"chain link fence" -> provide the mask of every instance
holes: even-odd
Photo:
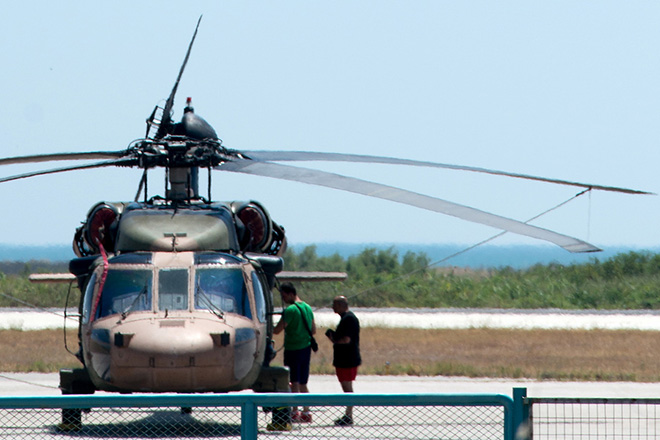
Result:
[[[329,395],[263,394],[238,393],[223,395],[86,396],[71,396],[31,398],[0,398],[0,438],[15,439],[85,439],[184,438],[189,439],[228,438],[245,439],[268,438],[343,439],[365,438],[376,439],[512,439],[511,410],[512,398],[500,395],[380,395],[336,394]],[[311,420],[292,424],[290,407],[294,405],[311,405]],[[345,414],[346,404],[353,405],[352,423],[338,423]]]
[[[530,398],[525,400],[530,409],[529,416],[529,431],[526,437],[540,440],[551,439],[619,439],[623,440],[648,439],[660,439],[660,399],[580,398]]]

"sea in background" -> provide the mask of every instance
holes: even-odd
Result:
[[[470,245],[450,244],[415,244],[393,243],[315,243],[289,244],[291,248],[297,252],[301,251],[307,246],[314,245],[318,256],[329,256],[336,253],[345,258],[358,254],[367,248],[374,248],[379,250],[392,249],[402,257],[406,252],[425,253],[431,261],[439,266],[467,267],[476,269],[485,268],[511,267],[517,269],[523,269],[538,264],[560,264],[565,265],[585,263],[597,260],[604,261],[618,254],[632,251],[660,253],[660,247],[646,249],[622,246],[607,247],[602,252],[581,254],[570,253],[556,246],[535,245],[513,245],[507,246],[483,245],[466,251]],[[18,261],[45,260],[53,262],[67,261],[74,257],[71,245],[29,246],[0,244],[0,261]]]
[[[511,267],[517,269],[523,269],[539,264],[558,264],[565,265],[587,263],[597,260],[604,261],[618,254],[632,251],[660,253],[660,247],[645,249],[633,247],[619,246],[608,247],[601,252],[589,253],[571,253],[556,246],[535,245],[512,245],[508,246],[484,245],[471,249],[470,245],[450,244],[435,244],[367,243],[360,244],[346,243],[316,243],[316,253],[320,256],[329,256],[336,253],[345,258],[349,256],[358,254],[366,248],[385,249],[393,248],[402,257],[406,252],[425,253],[429,258],[431,262],[438,266],[467,267],[475,269],[488,268]],[[289,246],[299,253],[306,246],[311,244],[296,244]]]

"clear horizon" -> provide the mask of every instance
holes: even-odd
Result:
[[[636,251],[660,252],[660,247],[649,248],[629,247],[611,247],[599,253],[573,254],[550,245],[498,245],[488,244],[461,254],[445,261],[446,258],[469,247],[468,245],[452,244],[425,244],[406,243],[306,243],[289,245],[299,253],[305,246],[315,245],[318,256],[327,256],[337,253],[345,258],[357,254],[366,248],[375,248],[382,250],[394,247],[401,258],[408,251],[426,254],[432,263],[438,266],[449,266],[479,268],[499,267],[506,266],[522,269],[538,264],[558,263],[563,264],[580,264],[589,262],[595,259],[602,261],[612,257],[621,252]],[[0,261],[49,260],[53,262],[65,262],[75,257],[70,246],[65,244],[40,246],[13,245],[0,244]]]

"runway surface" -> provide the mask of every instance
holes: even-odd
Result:
[[[237,407],[205,408],[192,408],[192,415],[186,415],[177,408],[148,407],[125,410],[121,408],[96,408],[82,415],[81,431],[59,432],[56,428],[63,417],[60,409],[34,409],[22,411],[0,411],[0,436],[10,438],[108,438],[112,439],[170,437],[175,433],[186,438],[198,439],[220,436],[226,438],[240,438],[242,423],[242,412]],[[445,437],[451,432],[451,438],[463,439],[480,438],[501,438],[504,412],[502,408],[479,405],[448,409],[440,406],[432,410],[427,406],[422,413],[408,406],[356,406],[353,415],[357,417],[355,425],[348,428],[337,428],[332,421],[343,414],[343,406],[313,405],[313,424],[293,424],[293,431],[285,434],[310,438],[399,438],[404,439]],[[418,394],[437,393],[455,396],[463,394],[478,395],[502,394],[512,396],[514,388],[527,388],[527,397],[632,398],[660,398],[660,383],[610,383],[475,379],[438,377],[359,376],[354,387],[357,394]],[[627,418],[601,421],[598,416],[604,416],[603,408],[591,411],[588,404],[578,408],[580,416],[576,420],[570,412],[570,424],[562,422],[549,426],[534,424],[535,435],[560,429],[563,434],[556,438],[572,438],[576,432],[592,432],[592,427],[598,425],[596,433],[611,432],[629,433],[641,423],[653,439],[660,428],[655,418],[654,408],[632,426]],[[38,396],[59,395],[57,374],[21,373],[0,373],[0,396]],[[310,378],[309,387],[311,393],[342,393],[336,377],[328,375],[317,375]],[[267,425],[272,422],[272,413],[258,411],[257,427],[260,436],[281,434],[267,432]],[[617,411],[616,406],[606,411]],[[603,438],[598,435],[589,438]],[[494,435],[484,435],[486,431]]]
[[[660,383],[612,382],[566,382],[502,379],[477,379],[445,377],[377,376],[358,376],[354,386],[355,392],[368,394],[397,393],[486,394],[501,394],[512,395],[513,388],[520,387],[527,388],[528,397],[575,397],[642,398],[660,398]],[[58,386],[59,377],[57,373],[0,373],[0,396],[32,396],[61,395]],[[340,393],[341,389],[335,375],[315,375],[310,378],[309,387],[311,393]]]

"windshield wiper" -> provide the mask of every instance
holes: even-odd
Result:
[[[122,319],[123,321],[133,309],[138,302],[141,296],[147,292],[148,286],[146,283],[144,286],[130,305],[121,313]]]
[[[208,310],[219,318],[224,320],[224,311],[219,307],[212,302],[212,301],[201,287],[200,283],[198,281],[196,288],[196,293],[200,294],[199,297],[202,300],[203,304]]]

